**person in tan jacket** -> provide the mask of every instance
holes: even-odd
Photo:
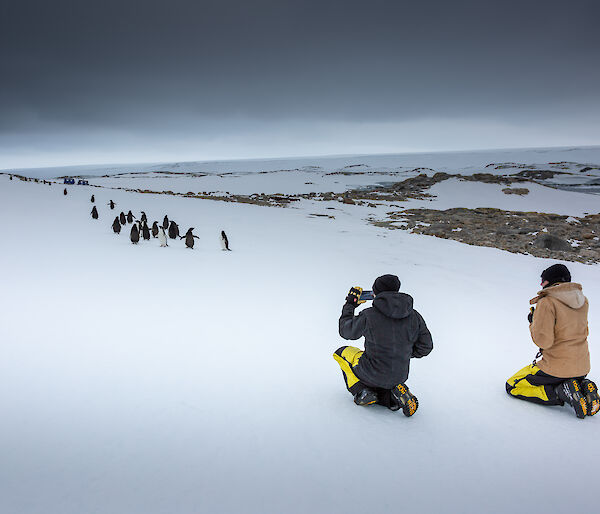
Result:
[[[527,366],[508,379],[506,386],[507,393],[516,398],[546,405],[563,405],[567,403],[573,407],[578,417],[593,416],[600,410],[600,397],[595,383],[585,378],[590,371],[590,358],[587,339],[588,333],[588,302],[582,291],[582,285],[571,282],[571,274],[564,264],[555,264],[542,272],[541,279],[542,290],[529,302],[533,306],[528,317],[532,340],[539,349],[533,364]]]

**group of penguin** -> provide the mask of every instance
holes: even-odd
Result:
[[[141,216],[139,220],[134,220],[135,217],[129,209],[126,216],[123,211],[113,220],[112,227],[114,233],[119,234],[122,226],[126,226],[127,223],[132,224],[130,235],[130,239],[133,244],[137,244],[140,240],[140,237],[145,240],[150,240],[151,236],[158,239],[160,243],[160,247],[168,247],[167,234],[170,239],[185,239],[185,243],[188,248],[193,249],[194,245],[194,239],[199,239],[199,237],[193,234],[194,227],[188,229],[184,236],[180,236],[178,224],[172,220],[169,220],[166,214],[160,227],[157,221],[154,221],[151,228],[148,228],[147,217],[144,211],[141,211]],[[230,251],[228,238],[225,232],[221,231],[220,241],[223,250]],[[94,204],[91,213],[92,219],[98,219],[98,212]],[[112,199],[108,204],[112,211],[115,207],[115,203]],[[90,202],[95,203],[95,198],[92,194]]]

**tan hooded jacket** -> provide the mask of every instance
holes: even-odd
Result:
[[[582,285],[575,283],[559,283],[546,288],[539,292],[537,297],[530,300],[530,304],[537,304],[530,327],[531,335],[534,343],[542,349],[542,359],[536,363],[543,372],[556,377],[565,378],[584,376],[590,372],[590,359],[587,340],[588,332],[588,302],[582,291]]]

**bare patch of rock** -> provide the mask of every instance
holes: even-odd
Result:
[[[531,254],[535,256],[581,262],[590,264],[600,262],[600,214],[589,215],[582,218],[577,218],[578,224],[567,221],[573,217],[534,212],[508,211],[489,208],[468,209],[464,208],[455,208],[442,211],[429,209],[413,209],[389,212],[386,220],[369,220],[374,225],[387,228],[408,230],[412,233],[430,235],[478,246],[494,247],[515,253]]]

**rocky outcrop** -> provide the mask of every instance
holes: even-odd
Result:
[[[528,194],[529,193],[529,189],[525,188],[506,188],[501,191],[505,194],[509,194],[523,196]]]
[[[569,242],[551,234],[538,234],[538,235],[533,242],[533,245],[538,248],[547,249],[553,251],[568,252],[573,251],[573,248]]]
[[[428,209],[414,209],[388,212],[385,220],[369,220],[372,224],[382,227],[407,230],[413,233],[429,235],[454,240],[473,245],[493,247],[512,252],[530,254],[536,256],[588,263],[600,263],[600,214],[590,215],[583,218],[576,218],[552,214],[533,212],[507,211],[489,208],[467,209],[463,207],[441,211]]]

